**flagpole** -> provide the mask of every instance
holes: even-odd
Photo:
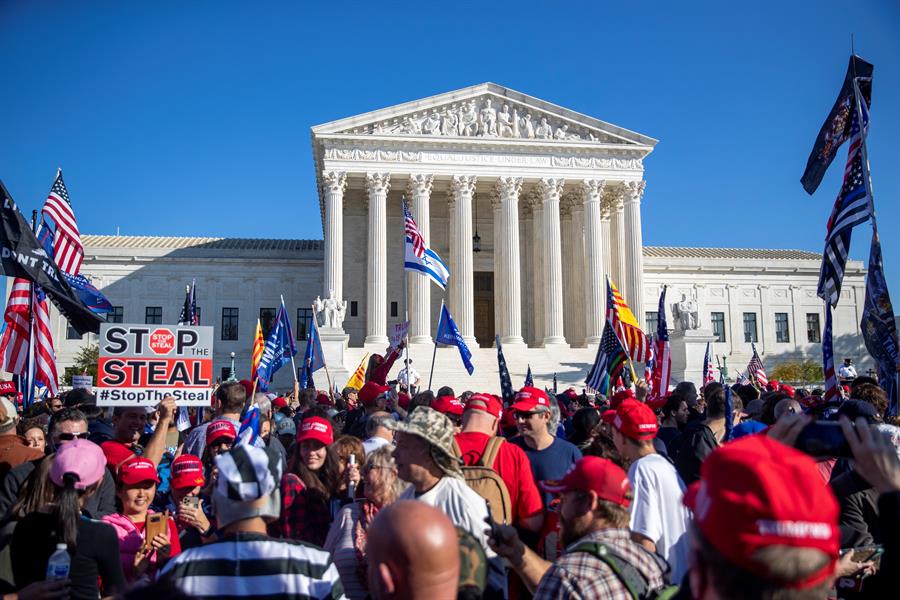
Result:
[[[333,386],[331,380],[330,373],[327,366],[327,362],[323,351],[322,355],[323,365],[325,369],[327,381],[329,389],[329,394],[332,395],[332,400],[334,400],[333,395]],[[317,319],[315,315],[315,306],[311,305],[313,312],[313,326],[315,329],[317,339],[321,340],[319,333]],[[296,368],[294,368],[295,376],[295,382],[296,380]],[[307,370],[311,366],[307,363]],[[311,335],[308,343],[311,343]],[[292,358],[292,365],[293,363],[293,356]]]
[[[860,130],[860,148],[862,156],[862,160],[865,164],[865,176],[864,180],[868,195],[868,200],[872,226],[874,232],[877,233],[877,227],[874,203],[874,194],[872,188],[871,174],[867,150],[867,133],[862,119],[861,94],[855,74],[855,65],[853,79],[855,111]],[[855,62],[851,58],[851,63]]]
[[[428,389],[431,390],[432,386],[433,375],[436,357],[436,353],[438,342],[437,331],[434,340],[434,348],[433,355],[430,372],[429,379]],[[444,299],[442,296],[441,301],[441,316],[443,316]],[[439,323],[440,326],[440,320]]]
[[[36,371],[34,368],[35,333],[34,312],[35,283],[30,280],[29,287],[29,302],[28,306],[29,316],[29,337],[26,369],[28,386],[27,395],[23,396],[23,403],[26,408],[30,407],[34,401],[34,388],[35,386],[34,375]],[[32,231],[35,232],[37,228],[37,215],[38,211],[32,209]]]
[[[291,356],[292,369],[295,384],[298,381],[295,360],[293,353]],[[284,309],[285,305],[284,301],[283,294],[280,295],[281,303],[281,308]],[[285,311],[285,319],[289,318],[286,313],[286,308]],[[315,323],[315,313],[313,313],[313,319]]]
[[[408,306],[409,302],[408,293],[408,281],[409,273],[405,266],[406,236],[404,232],[404,258],[403,281],[404,316],[405,324],[406,322],[405,349],[404,347],[405,358],[404,362],[405,366],[407,380],[408,392],[410,387],[409,354],[409,317]],[[400,201],[406,206],[406,200],[404,196]]]

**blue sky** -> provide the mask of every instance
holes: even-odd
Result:
[[[57,167],[62,165],[82,232],[103,233],[321,238],[308,129],[320,123],[490,80],[659,139],[657,149],[647,160],[643,219],[645,244],[666,245],[794,248],[821,251],[824,227],[840,183],[845,154],[843,149],[814,197],[807,196],[798,182],[813,140],[840,88],[849,53],[850,33],[855,33],[857,53],[876,65],[869,150],[888,277],[896,304],[900,302],[900,207],[900,152],[900,4],[887,1],[832,2],[563,2],[350,3],[268,2],[5,2],[0,5],[0,68],[4,92],[0,96],[0,176],[24,210],[41,205]],[[857,260],[868,257],[869,226],[857,231],[851,253]]]

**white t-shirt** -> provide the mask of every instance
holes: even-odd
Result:
[[[851,365],[841,365],[838,370],[838,373],[841,378],[855,378],[858,376],[855,368]]]
[[[481,543],[489,559],[496,555],[487,544],[485,531],[487,527],[485,519],[488,515],[487,506],[485,500],[469,487],[463,480],[452,477],[443,477],[433,488],[421,495],[416,495],[415,488],[411,485],[401,494],[400,499],[409,500],[418,500],[442,510],[450,519],[453,524],[471,533]]]
[[[397,379],[400,384],[409,386],[409,384],[416,385],[416,382],[420,380],[421,376],[411,365],[409,368],[409,374],[407,374],[407,369],[401,369],[398,374]]]
[[[631,530],[647,537],[656,544],[657,552],[667,560],[671,567],[671,582],[678,584],[688,568],[689,550],[688,528],[691,518],[690,513],[681,501],[686,487],[674,467],[663,457],[657,454],[652,454],[639,459],[632,464],[627,473],[633,488],[634,498],[631,509]]]
[[[388,440],[384,438],[376,436],[377,437],[371,437],[367,439],[362,442],[364,450],[366,456],[386,445],[391,444]]]

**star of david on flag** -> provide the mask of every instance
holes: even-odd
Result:
[[[405,229],[405,259],[404,266],[406,270],[418,272],[428,277],[438,286],[445,290],[450,274],[449,269],[437,253],[427,247],[415,221],[408,209],[408,205],[405,201],[403,205]]]

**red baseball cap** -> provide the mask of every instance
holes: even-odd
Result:
[[[539,487],[546,492],[555,493],[563,493],[574,490],[585,491],[594,491],[601,499],[618,504],[627,509],[632,501],[626,496],[631,490],[631,486],[624,470],[610,460],[594,456],[585,456],[574,463],[560,481],[539,481]]]
[[[217,440],[224,438],[229,438],[236,441],[237,433],[235,426],[230,421],[222,419],[213,420],[207,427],[206,432],[206,445],[210,446]]]
[[[792,398],[795,396],[795,389],[791,386],[786,384],[782,384],[779,391],[780,391],[788,396]]]
[[[203,467],[199,458],[190,454],[183,454],[177,458],[172,462],[171,469],[172,476],[170,482],[172,488],[191,488],[205,485],[205,479],[203,473]]]
[[[609,425],[613,425],[617,415],[617,411],[612,409],[608,409],[601,414],[601,420]]]
[[[431,408],[443,414],[456,416],[460,416],[463,414],[465,406],[463,402],[454,396],[438,396],[431,404]]]
[[[634,392],[630,389],[625,389],[615,393],[609,399],[609,403],[611,408],[616,409],[627,399],[636,400]]]
[[[510,407],[510,411],[521,412],[544,412],[550,410],[550,404],[548,395],[541,389],[527,386],[522,388],[515,396],[515,402]]]
[[[121,483],[125,485],[133,485],[147,481],[160,482],[156,469],[155,464],[150,460],[140,456],[134,456],[122,462],[118,467],[116,479]]]
[[[485,412],[496,418],[501,418],[503,413],[501,403],[495,396],[487,394],[477,393],[470,396],[465,406],[465,411],[473,410],[477,410]]]
[[[252,381],[245,379],[239,381],[240,385],[244,388],[246,395],[247,399],[251,399],[253,393],[254,387]]]
[[[390,388],[372,381],[370,381],[365,383],[359,391],[358,396],[359,401],[365,406],[373,406],[378,396],[387,392]]]
[[[0,384],[0,395],[15,394],[17,393],[17,391],[15,383],[11,381],[2,381]]]
[[[753,435],[741,438],[714,450],[701,465],[700,480],[690,485],[684,496],[683,503],[693,510],[695,522],[706,539],[732,563],[763,578],[767,577],[766,569],[754,563],[753,556],[759,549],[773,545],[819,549],[832,558],[823,568],[802,581],[785,585],[794,588],[807,588],[819,584],[833,573],[838,556],[840,536],[838,521],[840,509],[830,488],[823,480],[812,458],[765,435]]]
[[[333,406],[333,403],[330,397],[326,393],[319,391],[316,397],[316,401],[318,405],[329,406]]]
[[[272,402],[272,406],[276,409],[283,408],[287,406],[287,400],[283,397],[276,397]]]
[[[331,424],[327,419],[320,417],[311,417],[302,421],[298,434],[296,439],[298,443],[309,439],[319,441],[325,445],[331,445],[334,440],[333,429]]]
[[[632,399],[625,399],[616,410],[616,415],[613,421],[612,425],[628,438],[636,440],[654,439],[658,430],[657,417],[651,408],[645,404]]]

